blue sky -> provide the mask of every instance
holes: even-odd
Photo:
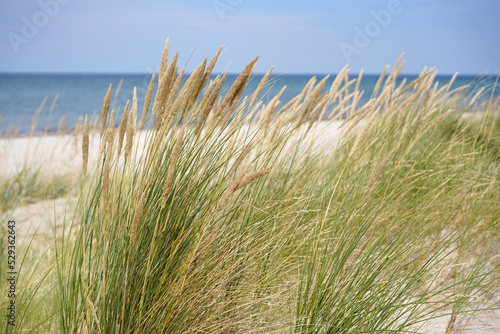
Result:
[[[169,37],[172,51],[181,50],[180,60],[190,72],[206,57],[211,58],[220,45],[226,46],[216,71],[239,72],[255,55],[260,55],[256,72],[266,72],[270,66],[275,66],[275,73],[337,73],[345,64],[349,64],[355,73],[364,67],[366,73],[380,73],[386,64],[393,64],[404,50],[406,62],[404,73],[418,73],[426,66],[436,66],[441,74],[477,74],[481,73],[498,74],[500,69],[500,0],[334,0],[330,1],[258,0],[153,0],[149,1],[115,0],[104,1],[90,0],[28,0],[24,1],[0,0],[0,72],[151,72],[157,69],[165,40]]]

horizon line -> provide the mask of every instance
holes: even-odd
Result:
[[[0,71],[0,75],[78,75],[146,75],[150,76],[154,73],[148,72],[98,72],[76,71],[56,71],[52,72],[48,71]],[[295,75],[312,76],[324,76],[328,75],[335,76],[339,73],[323,72],[324,73],[316,72],[273,72],[271,76]],[[437,70],[436,75],[439,76],[452,76],[457,73],[459,76],[482,77],[486,76],[491,77],[500,77],[500,73],[495,74],[491,73],[463,73],[457,72],[453,73],[441,73]],[[399,76],[418,76],[422,73],[401,72]],[[368,73],[364,72],[362,76],[379,76],[383,73]],[[238,75],[242,72],[227,72],[227,75]],[[265,75],[267,72],[255,72],[251,75]],[[225,71],[220,73],[212,73],[211,76],[221,75],[226,73]],[[359,72],[354,73],[349,73],[350,76],[359,76]],[[187,75],[191,75],[192,71],[184,74]],[[389,71],[386,75],[387,77],[390,73]]]

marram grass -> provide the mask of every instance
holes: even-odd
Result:
[[[52,312],[34,328],[31,321],[24,329],[45,332],[80,333],[357,333],[425,331],[426,320],[452,314],[456,328],[458,319],[494,306],[499,286],[499,123],[499,100],[481,91],[480,97],[459,95],[448,86],[435,86],[435,70],[425,71],[413,82],[396,85],[396,79],[405,62],[400,58],[390,73],[387,67],[368,103],[360,106],[362,73],[351,81],[346,66],[328,88],[325,79],[312,78],[299,95],[283,106],[278,95],[265,104],[258,96],[272,80],[270,70],[251,96],[242,97],[258,58],[250,62],[227,91],[221,91],[226,75],[210,76],[222,49],[188,76],[177,64],[178,53],[169,61],[167,41],[158,74],[151,79],[141,119],[137,121],[135,100],[130,111],[124,112],[119,130],[102,118],[100,124],[101,142],[97,162],[88,162],[87,176],[71,226],[72,232],[59,240],[54,268],[58,276],[44,283],[53,285]],[[478,118],[463,118],[469,106],[483,102]],[[104,102],[102,115],[107,118],[111,87]],[[85,121],[84,138],[95,129]],[[158,90],[152,102],[152,91],[157,77]]]

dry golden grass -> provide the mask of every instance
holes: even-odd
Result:
[[[86,174],[88,165],[89,149],[89,138],[88,121],[88,117],[86,114],[85,118],[83,131],[82,150],[83,169],[83,174]]]
[[[103,105],[101,113],[100,124],[100,137],[102,137],[106,128],[106,122],[110,105],[112,85],[110,84],[106,95],[103,102]]]

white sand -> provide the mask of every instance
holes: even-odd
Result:
[[[11,175],[25,166],[29,166],[32,168],[40,168],[42,172],[47,172],[51,174],[64,174],[81,172],[82,164],[82,139],[81,134],[78,138],[71,134],[59,135],[51,134],[37,136],[27,137],[0,138],[0,175]],[[321,122],[308,133],[306,141],[308,143],[314,140],[313,149],[334,148],[338,143],[341,131],[338,127],[342,124],[339,120],[331,124]],[[99,133],[91,133],[89,141],[89,169],[94,165],[98,157],[99,145]],[[148,134],[145,130],[136,134],[134,138],[134,149],[141,149]],[[305,131],[307,127],[303,127],[299,133]]]
[[[52,174],[64,174],[74,172],[81,168],[82,164],[81,149],[81,138],[76,139],[74,135],[61,135],[49,134],[40,136],[26,137],[17,137],[0,140],[0,162],[2,166],[2,174],[10,175],[20,170],[24,167],[39,168],[44,172],[48,172]],[[90,139],[90,154],[93,159],[97,159],[98,145],[98,135],[92,135]]]

